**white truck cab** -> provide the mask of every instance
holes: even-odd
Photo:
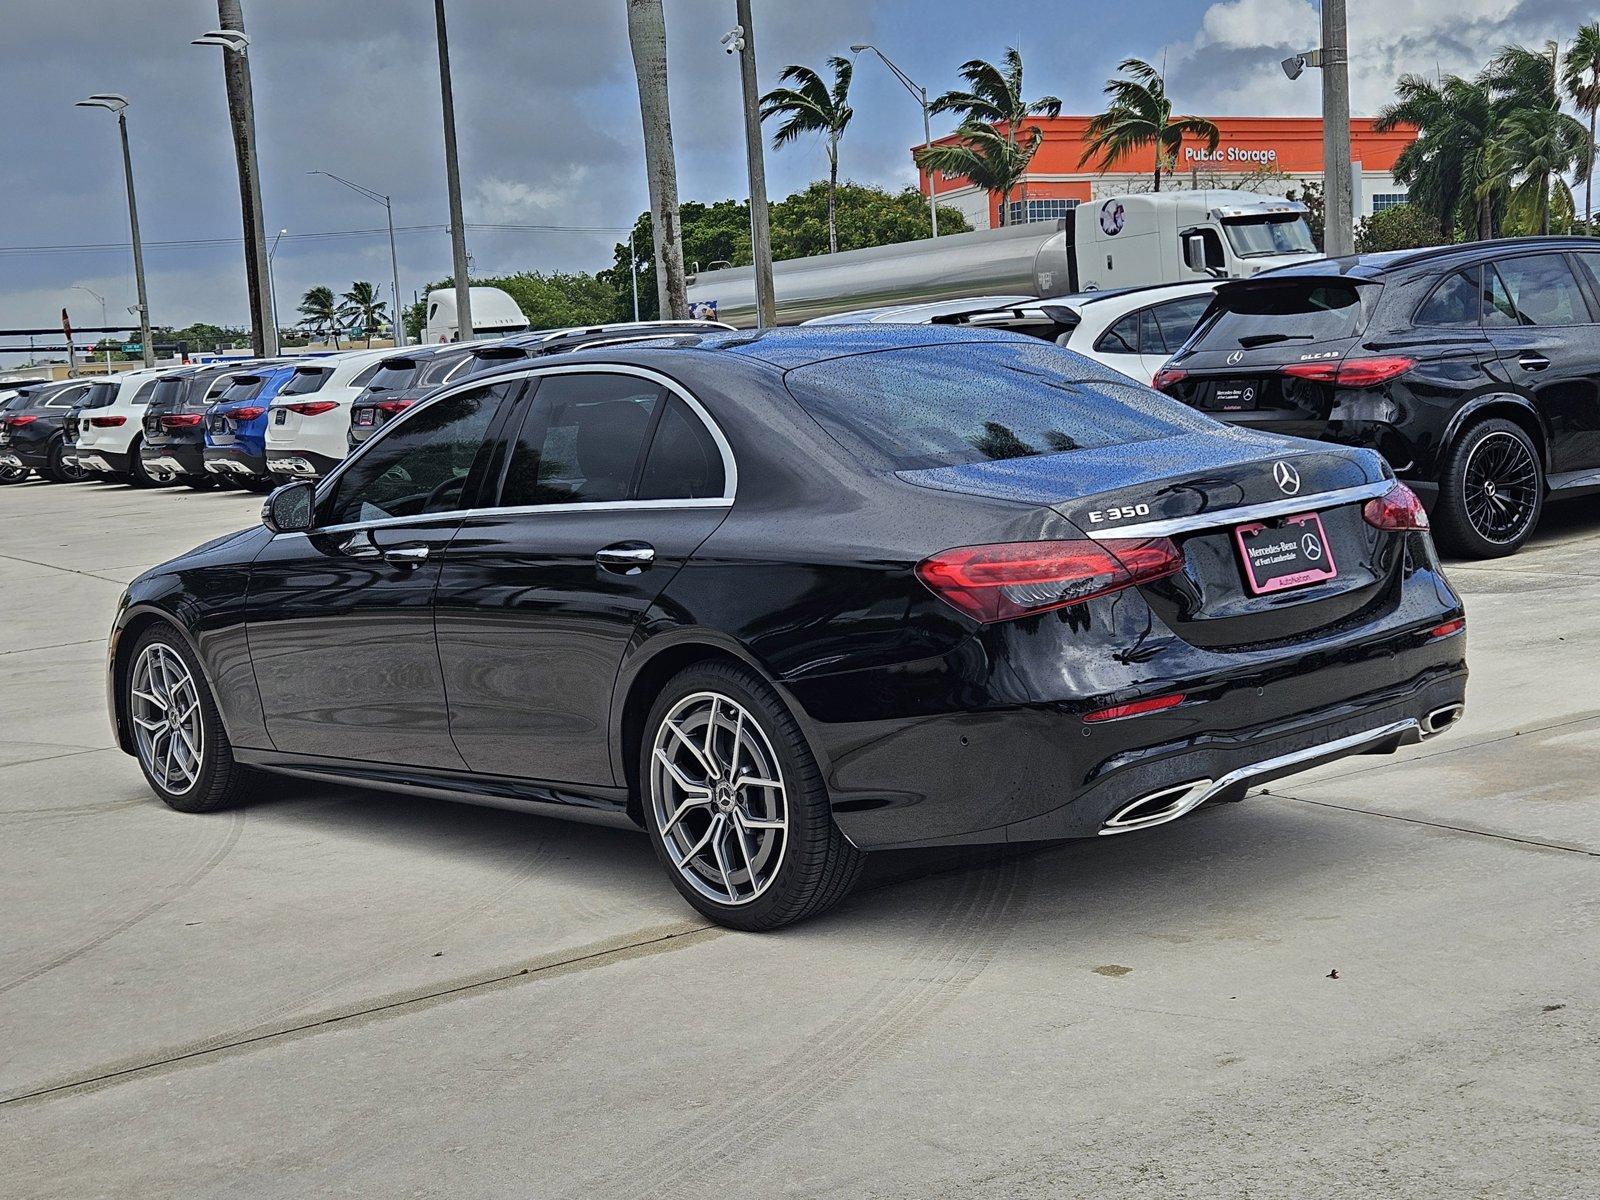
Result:
[[[475,286],[469,289],[474,340],[497,338],[528,331],[531,324],[512,297],[499,288]],[[425,344],[454,342],[460,339],[455,288],[441,288],[429,292],[426,299],[426,315],[423,339]]]

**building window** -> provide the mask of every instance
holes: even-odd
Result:
[[[1008,212],[1008,224],[1015,224],[1028,222],[1051,221],[1065,217],[1069,211],[1078,205],[1079,201],[1075,199],[1029,199],[1026,204],[1026,217],[1022,201],[1014,201],[1010,204]]]
[[[1408,193],[1401,192],[1399,193],[1378,193],[1373,195],[1373,201],[1372,210],[1374,214],[1382,211],[1408,202]]]

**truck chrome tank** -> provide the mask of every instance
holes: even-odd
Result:
[[[1072,291],[1068,221],[1037,222],[773,263],[778,321],[784,325],[857,308],[995,294],[1056,295]],[[756,325],[753,267],[737,267],[696,273],[688,278],[687,296],[692,313],[746,328]],[[715,312],[695,309],[715,304]]]

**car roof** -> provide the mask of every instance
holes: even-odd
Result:
[[[1271,269],[1251,278],[1267,280],[1295,277],[1344,276],[1356,279],[1377,279],[1393,271],[1425,268],[1441,271],[1475,262],[1486,256],[1529,250],[1600,250],[1600,238],[1570,235],[1503,238],[1395,251],[1374,252],[1314,260]]]

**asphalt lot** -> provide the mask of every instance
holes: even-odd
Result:
[[[33,483],[0,489],[0,1196],[395,1196],[1572,1197],[1592,1194],[1600,1118],[1600,803],[1600,499],[1557,506],[1533,546],[1512,560],[1451,570],[1469,605],[1469,715],[1451,734],[1390,758],[1356,758],[1152,832],[1009,854],[880,855],[859,893],[822,919],[765,937],[709,929],[677,898],[642,837],[504,812],[283,781],[272,798],[235,813],[190,817],[164,809],[110,738],[103,695],[104,636],[123,584],[148,565],[256,518],[258,496]]]

